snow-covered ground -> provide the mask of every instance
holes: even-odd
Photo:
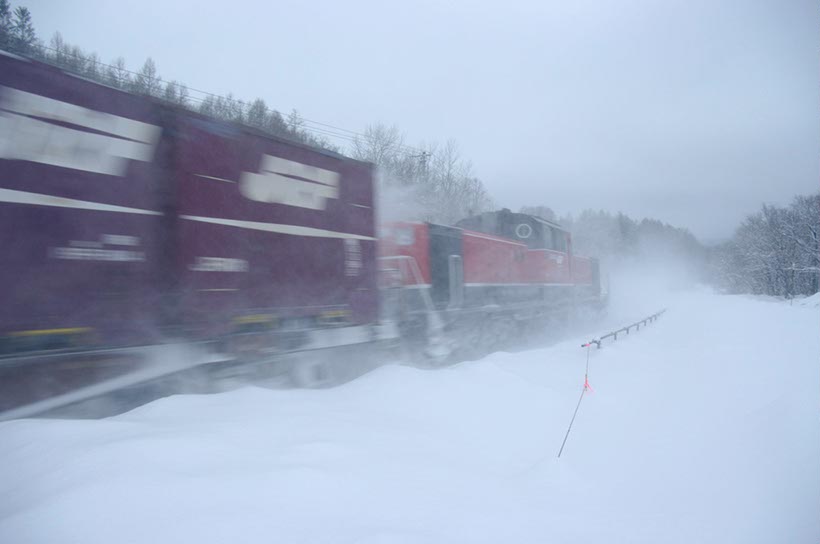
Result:
[[[556,457],[583,383],[585,351],[578,346],[585,335],[545,349],[491,356],[434,372],[389,365],[339,388],[315,391],[250,388],[212,396],[181,396],[164,399],[117,417],[96,421],[21,420],[0,424],[0,542],[162,543],[286,542],[299,543],[617,542],[816,543],[820,541],[820,312],[816,300],[785,302],[691,291],[667,298],[669,310],[656,324],[590,353],[590,382],[596,392],[585,396],[561,459]]]

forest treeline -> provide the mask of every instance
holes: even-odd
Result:
[[[615,264],[632,259],[672,263],[686,268],[695,278],[715,286],[728,293],[739,294],[744,293],[786,297],[811,295],[820,291],[820,194],[795,197],[789,206],[763,205],[760,210],[746,217],[729,240],[714,246],[704,246],[689,231],[651,219],[635,220],[621,213],[586,210],[576,217],[569,216],[559,217],[546,206],[523,207],[521,211],[559,222],[572,231],[574,246],[579,252],[600,257],[605,262]]]
[[[707,281],[710,252],[688,229],[676,227],[652,218],[634,219],[623,213],[588,209],[575,216],[568,214],[560,216],[547,206],[523,206],[520,211],[542,217],[560,224],[572,232],[573,248],[580,254],[594,256],[600,259],[605,269],[630,264],[646,265],[650,264],[665,265],[666,269],[677,268],[680,273],[675,275],[679,279],[684,277],[689,281]]]
[[[150,56],[137,71],[129,69],[123,57],[117,57],[109,62],[104,62],[96,52],[87,52],[78,46],[66,42],[58,31],[47,44],[39,38],[35,30],[31,12],[25,7],[19,6],[13,9],[7,0],[0,0],[0,49],[28,56],[56,66],[91,80],[119,89],[134,93],[148,95],[155,98],[208,116],[248,125],[279,137],[333,150],[338,150],[326,138],[307,129],[303,118],[294,110],[285,116],[280,111],[269,107],[261,97],[247,103],[230,94],[223,96],[191,89],[182,82],[161,77],[155,62]]]
[[[731,240],[713,249],[713,261],[716,282],[731,293],[749,293],[788,297],[818,293],[820,271],[820,193],[812,195],[796,197],[788,207],[765,205],[757,212],[748,216],[737,229]]]

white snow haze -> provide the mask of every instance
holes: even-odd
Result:
[[[0,0],[0,68],[0,113],[0,544],[618,544],[820,544],[820,4],[806,0],[592,0],[432,1]]]

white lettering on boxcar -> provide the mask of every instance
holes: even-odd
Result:
[[[240,192],[248,199],[260,202],[273,203],[316,210],[324,210],[327,206],[327,199],[339,199],[339,173],[270,155],[264,155],[261,160],[259,173],[243,172],[240,177]]]
[[[57,247],[51,249],[50,255],[56,259],[124,262],[136,262],[145,260],[145,253],[138,251],[124,250],[102,249],[86,247]]]
[[[204,272],[247,272],[249,269],[249,263],[243,259],[215,257],[201,257],[196,257],[195,263],[190,265],[189,269],[193,271]]]
[[[54,259],[69,260],[124,262],[137,262],[146,260],[145,253],[139,250],[111,249],[104,247],[106,245],[139,246],[141,242],[140,238],[136,236],[103,234],[99,240],[70,240],[66,246],[60,247],[53,247],[49,249],[49,256]]]
[[[151,160],[160,134],[160,128],[154,125],[90,109],[12,88],[0,87],[0,159],[23,160],[78,170],[110,175],[124,176],[129,160],[146,162]]]

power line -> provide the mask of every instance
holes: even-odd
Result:
[[[292,127],[301,129],[317,135],[334,138],[350,143],[356,143],[360,141],[367,141],[371,139],[365,134],[333,125],[305,118],[300,117],[301,125]],[[202,94],[204,98],[188,94],[187,99],[203,105],[209,98],[238,103],[243,110],[248,109],[248,103],[244,100],[199,89],[180,83],[175,80],[171,80],[166,83],[173,82],[188,93],[192,92]],[[69,56],[101,67],[113,69],[118,73],[123,73],[138,77],[144,77],[140,73],[126,68],[117,66],[98,60],[92,60],[74,51],[62,51],[46,45],[39,45],[43,50],[50,51],[58,55]],[[395,144],[396,149],[414,153],[424,158],[429,154],[427,151],[404,144]],[[275,108],[267,108],[281,115],[281,111]],[[164,81],[158,77],[154,79],[158,82]],[[64,66],[58,66],[65,69],[71,70],[71,68]],[[57,59],[44,59],[52,62]]]

